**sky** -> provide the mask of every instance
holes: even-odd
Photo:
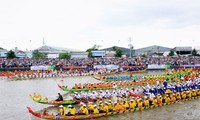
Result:
[[[172,48],[176,46],[200,46],[200,0],[0,0],[0,47],[10,50],[17,46],[20,50],[33,50],[42,46],[44,41],[46,45],[60,47],[82,50],[90,48],[95,44],[100,46],[100,49],[113,46],[129,47],[128,46],[130,38],[131,42],[135,49],[154,45],[158,45]]]

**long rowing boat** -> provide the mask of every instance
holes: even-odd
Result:
[[[115,83],[116,84],[118,89],[123,88],[130,88],[134,86],[135,85],[143,85],[148,84],[146,83],[152,84],[156,83],[156,80],[148,80],[148,81],[146,80],[144,81],[135,81],[137,82],[131,81],[129,82],[130,84],[128,85],[127,86],[128,82],[122,82],[122,85],[121,83],[118,85],[117,85],[119,82],[118,83],[116,82],[111,83],[113,84]],[[95,90],[106,90],[113,89],[113,85],[110,87],[105,87],[105,85],[102,89],[102,87],[96,88],[76,88],[78,89],[74,88],[73,88],[69,90],[67,87],[63,86],[62,86],[58,84],[58,87],[64,91],[70,91],[70,93],[85,91],[86,92],[92,90],[90,91]],[[160,80],[162,79],[158,80],[159,82],[163,82],[165,80]],[[126,83],[126,85],[124,84]]]
[[[44,104],[55,105],[62,105],[60,104],[65,105],[70,105],[78,103],[77,102],[73,100],[69,100],[59,101],[51,100],[50,102],[47,98],[43,99],[34,97],[34,95],[30,95],[32,94],[29,95],[32,100],[38,103]]]
[[[151,106],[147,108],[145,107],[140,108],[142,109],[137,108],[133,109],[123,110],[116,112],[101,113],[97,114],[82,115],[68,116],[59,116],[58,118],[61,120],[71,120],[86,119],[90,119],[102,117],[113,115],[117,115],[118,114],[131,112],[140,111],[152,108],[156,108],[159,106],[157,105],[155,106]],[[29,107],[27,107],[28,111],[28,112],[37,117],[45,119],[50,119],[54,120],[56,119],[56,115],[52,114],[41,114],[40,112],[36,112],[34,111]],[[182,102],[190,100],[199,98],[199,96],[197,97],[193,97],[188,99],[182,100],[184,99],[175,102],[171,102],[170,104],[163,103],[162,106],[174,104],[175,103]]]
[[[84,99],[76,100],[74,97],[73,100],[67,100],[59,101],[53,100],[49,101],[48,98],[36,97],[35,96],[30,94],[31,95],[29,95],[32,100],[38,103],[44,104],[55,105],[68,105],[77,104],[81,102],[86,103],[90,102],[94,102],[98,100],[94,100],[90,98],[88,99]]]
[[[58,87],[64,91],[70,91],[70,93],[78,92],[85,91],[86,92],[92,90],[103,90],[114,89],[112,87],[106,88],[83,88],[77,89],[73,88],[69,90],[67,87],[63,86],[62,86],[58,84]]]
[[[109,74],[104,75],[103,77],[102,75],[99,77],[92,75],[93,78],[97,80],[111,80],[112,77],[112,80],[120,80],[127,79],[125,80],[130,80],[134,77],[130,77],[129,75],[122,75],[125,74],[129,74],[138,73],[142,73],[146,71],[147,69],[146,67],[146,69],[135,71],[127,71],[116,73],[119,74],[123,74],[120,76],[121,75],[115,76],[108,76]],[[110,74],[111,75],[117,75],[115,74]]]

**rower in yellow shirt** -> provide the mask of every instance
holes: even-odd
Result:
[[[197,91],[197,96],[200,96],[200,90],[199,89],[195,90]]]
[[[93,114],[99,114],[99,109],[98,111],[97,105],[94,105],[94,110]]]
[[[171,102],[175,103],[176,102],[176,98],[174,93],[173,95],[172,93]]]
[[[93,113],[94,109],[94,106],[92,102],[89,102],[87,106],[88,106],[88,109],[90,113]]]
[[[147,97],[145,96],[144,104],[145,108],[149,108],[149,101]]]
[[[191,95],[193,96],[191,97],[196,97],[196,95],[197,95],[195,90],[193,88]]]
[[[99,107],[99,113],[103,113],[104,111],[104,105],[102,101],[100,101],[98,105]]]
[[[72,105],[68,105],[69,111],[68,109],[68,114],[66,115],[70,116],[74,116],[76,114],[76,110]]]
[[[135,109],[136,105],[136,101],[132,99],[131,99],[129,104],[130,108],[131,109]]]
[[[142,111],[143,107],[143,103],[141,99],[139,99],[138,106],[139,110]]]
[[[105,108],[103,108],[105,113],[108,113],[109,111],[108,103],[106,101],[104,107]]]
[[[186,91],[182,92],[182,96],[181,94],[182,99],[186,99]]]
[[[85,104],[81,102],[80,105],[79,113],[82,113],[84,109],[83,105]]]
[[[162,106],[162,100],[163,100],[161,95],[158,95],[157,98],[157,102],[160,107]]]
[[[176,93],[176,98],[178,101],[181,100],[181,97],[179,92]]]
[[[168,88],[167,88],[165,93],[168,94],[172,93],[170,92],[172,91]]]
[[[85,104],[84,103],[83,108],[82,114],[84,115],[88,115],[89,113],[88,109],[87,109]]]
[[[192,94],[191,96],[191,91],[189,90],[187,91],[186,92],[186,96],[187,98],[191,98]]]
[[[117,101],[116,103],[115,101],[113,110],[117,112],[119,112],[121,110],[121,106]]]
[[[152,106],[156,106],[158,103],[157,104],[157,99],[154,97],[152,100]]]
[[[109,112],[112,112],[113,110],[113,105],[111,100],[108,100],[108,106]]]
[[[171,101],[169,96],[167,95],[165,99],[165,103],[168,104],[170,104]]]
[[[129,105],[127,100],[124,100],[122,106],[124,107],[122,108],[129,109]]]
[[[59,111],[61,116],[64,115],[65,115],[66,111],[66,107],[65,107],[62,105],[59,106]]]

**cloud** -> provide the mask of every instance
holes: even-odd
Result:
[[[71,48],[78,48],[82,50],[85,50],[95,44],[102,44],[103,47],[109,47],[113,45],[128,47],[128,38],[132,37],[135,48],[143,47],[156,44],[170,47],[175,46],[180,44],[179,40],[182,40],[182,45],[193,45],[188,41],[193,40],[198,41],[200,38],[199,34],[200,26],[199,22],[200,18],[199,12],[200,10],[200,5],[198,0],[169,0],[165,1],[157,0],[83,0],[75,0],[71,1],[61,0],[57,1],[51,0],[18,0],[17,2],[13,0],[7,0],[5,1],[1,1],[0,8],[0,39],[1,43],[9,49],[17,45],[19,48],[24,49],[29,48],[34,49],[41,46],[43,37],[44,37],[47,44],[53,46],[57,46]],[[32,43],[28,42],[32,39]]]

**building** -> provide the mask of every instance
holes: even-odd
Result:
[[[71,53],[70,51],[71,58],[88,58],[88,52],[78,51],[72,51]]]
[[[145,54],[146,55],[153,55],[158,54],[156,55],[161,55],[165,52],[169,51],[173,48],[171,48],[160,46],[154,45],[152,46],[147,47],[136,49],[135,50],[135,55],[138,56]]]
[[[177,55],[191,55],[192,51],[192,47],[176,47],[172,49]]]
[[[113,50],[117,48],[122,50],[124,55],[129,56],[130,56],[130,48],[121,47],[117,46],[112,46],[114,47],[105,48],[100,50],[109,51],[115,51]],[[135,50],[131,50],[131,55],[134,56],[135,52]],[[108,56],[105,57],[110,57],[110,55],[111,53],[113,57],[113,53],[112,52],[108,52]]]
[[[90,51],[92,52],[92,56],[95,57],[106,57],[106,51],[101,50],[99,51]]]
[[[193,48],[197,50],[197,54],[199,54],[200,56],[200,46],[196,46]]]
[[[8,51],[7,50],[0,47],[0,58],[4,58],[7,57],[7,53]]]
[[[19,50],[16,46],[14,50],[14,51],[16,58],[23,58],[27,57],[27,55],[25,51]]]
[[[25,52],[21,50],[17,50],[16,52],[15,50],[15,54],[17,58],[23,58],[27,57],[27,56],[26,52]]]
[[[47,58],[58,58],[60,53],[65,53],[67,52],[71,54],[72,56],[70,57],[75,58],[79,57],[81,58],[86,57],[86,54],[88,54],[84,52],[79,50],[66,48],[58,47],[43,45],[44,46],[39,47],[41,48],[35,49],[42,53],[47,54]]]
[[[114,51],[106,51],[106,57],[111,57],[109,58],[114,57],[115,57],[116,52]]]
[[[27,50],[25,51],[27,58],[32,58],[33,51],[31,50]]]

